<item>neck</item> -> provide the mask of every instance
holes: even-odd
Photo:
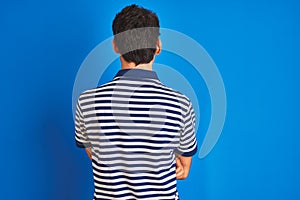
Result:
[[[124,69],[137,69],[152,70],[153,60],[151,62],[147,63],[145,63],[137,65],[133,62],[128,62],[123,59],[123,57],[120,57],[121,63],[121,68]]]

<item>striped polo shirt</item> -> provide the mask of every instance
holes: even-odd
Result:
[[[174,200],[179,199],[176,184],[176,170],[175,153],[185,156],[193,156],[197,150],[197,143],[195,135],[195,116],[190,100],[182,94],[162,84],[154,71],[138,69],[119,70],[113,80],[97,88],[86,91],[80,95],[77,104],[75,123],[75,137],[77,146],[84,148],[88,147],[92,148],[92,161],[94,181],[94,200]]]

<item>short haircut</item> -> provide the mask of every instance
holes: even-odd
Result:
[[[149,63],[153,58],[155,54],[158,37],[160,35],[159,30],[159,20],[156,14],[151,11],[141,7],[135,4],[123,8],[123,9],[116,15],[112,25],[115,43],[120,53],[123,57],[125,61],[130,62],[134,62],[136,65],[144,63]]]

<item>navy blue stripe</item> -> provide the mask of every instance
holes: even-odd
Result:
[[[80,100],[81,101],[85,99],[87,99],[93,97],[99,93],[102,92],[112,92],[112,94],[117,94],[119,92],[128,92],[130,94],[138,93],[142,94],[146,93],[147,94],[153,94],[151,95],[155,96],[155,94],[163,94],[165,95],[174,97],[179,98],[178,94],[175,93],[175,94],[165,92],[161,91],[141,90],[132,90],[135,88],[131,89],[117,88],[108,88],[102,89],[102,87],[100,91],[96,91],[95,95],[94,95],[87,97],[81,97]]]
[[[100,117],[104,116],[119,117],[128,117],[128,114],[126,113],[106,113],[96,112],[96,113],[84,115],[85,118],[87,119],[93,117],[97,117],[95,116]],[[168,119],[180,121],[183,120],[179,117],[181,116],[178,117],[168,116],[169,115],[165,116],[155,114],[151,114],[151,117],[155,118]],[[149,115],[147,114],[130,114],[130,117],[137,117],[135,118],[144,117],[149,117]]]
[[[144,164],[146,163],[141,164],[125,163],[120,162],[116,163],[113,163],[109,164],[109,167],[123,167],[128,168],[128,172],[130,173],[148,173],[149,171],[153,171],[153,169],[156,169],[158,167],[165,168],[170,166],[170,164],[166,163],[168,164],[161,164],[158,166],[159,165]],[[138,167],[143,168],[143,169],[139,171],[140,170],[136,170],[133,172],[131,172],[133,171],[129,169],[132,168],[136,168]],[[146,168],[150,168],[151,169],[146,169]],[[125,169],[124,171],[126,171]]]
[[[108,138],[102,139],[94,139],[90,138],[91,143],[92,142],[95,141],[100,142],[104,142],[108,141],[113,142],[118,142],[126,144],[129,144],[135,142],[145,143],[154,144],[167,144],[174,143],[172,139],[171,141],[166,140],[160,141],[145,139],[133,139],[117,138],[110,138],[106,139]]]
[[[138,108],[132,107],[110,106],[98,106],[96,107],[92,107],[83,109],[83,112],[86,112],[100,110],[108,110],[112,111],[112,114],[116,114],[114,113],[113,112],[117,110],[132,111],[143,111],[147,112],[152,111],[152,112],[157,111],[155,112],[170,113],[180,115],[181,115],[181,112],[180,112],[165,108]],[[129,114],[130,116],[132,115],[131,113],[127,113],[127,117]],[[149,118],[149,115],[145,115],[148,116]],[[151,116],[152,118],[152,113]]]
[[[131,151],[130,154],[132,155],[134,154],[141,155],[145,154],[143,155],[155,156],[153,157],[162,156],[168,156],[169,158],[170,154],[171,153],[157,152],[157,153],[146,151]],[[112,155],[112,156],[116,154],[117,154],[117,155],[122,153],[129,154],[129,151],[128,153],[127,149],[122,149],[124,150],[119,149],[117,150],[103,151],[93,150],[100,154],[101,155]]]
[[[128,171],[124,169],[120,170],[111,170],[111,165],[108,166],[100,162],[99,163],[93,159],[92,162],[97,166],[98,166],[97,172],[102,173],[111,174],[121,172],[126,172],[133,173],[130,169]],[[152,170],[146,170],[134,171],[134,173],[142,173],[146,173],[150,175],[155,175],[162,174],[170,170],[170,167],[168,167],[162,170],[158,170],[155,168]],[[174,167],[173,164],[172,167]]]
[[[158,131],[165,131],[172,130],[172,132],[176,132],[180,131],[180,126],[179,124],[172,126],[170,123],[164,122],[157,123],[159,122],[153,123],[138,123],[131,121],[131,123],[136,123],[132,126],[128,126],[122,125],[121,126],[121,122],[116,121],[115,125],[105,126],[104,125],[99,127],[100,126],[95,123],[90,123],[88,129],[93,130],[98,130],[117,129],[126,129],[127,131],[130,130],[134,129],[143,130],[148,130],[146,131],[152,130],[157,132]],[[168,126],[172,128],[162,128],[163,125]],[[158,126],[159,124],[159,127],[151,127],[155,125]],[[127,123],[122,123],[122,124],[126,124]]]
[[[88,136],[91,136],[106,137],[108,141],[108,138],[111,136],[122,136],[141,137],[145,136],[145,137],[162,138],[167,138],[171,139],[179,137],[179,134],[173,135],[165,133],[155,133],[151,134],[143,132],[135,133],[137,132],[127,133],[119,131],[104,133],[100,131],[100,129],[99,128],[99,132],[93,133],[88,133]]]
[[[102,93],[87,97],[89,96],[83,97],[81,97],[82,99],[83,100],[95,98],[103,98],[107,97],[122,98],[130,98],[128,97],[135,99],[147,99],[147,100],[151,99],[159,101],[160,100],[166,100],[171,101],[182,104],[185,106],[189,106],[188,105],[186,102],[188,101],[181,98],[175,98],[177,99],[161,96],[154,96],[156,95],[150,96],[146,96],[130,94],[131,95],[113,93],[107,94],[100,94]],[[90,104],[89,100],[88,102],[83,103],[81,104],[82,106]],[[169,96],[168,94],[167,96]]]
[[[117,147],[125,149],[133,149],[131,150],[138,149],[153,150],[157,150],[166,149],[173,148],[168,146],[164,146],[158,147],[150,146],[151,144],[147,145],[149,144],[138,145],[124,144],[109,144],[111,145],[106,144],[105,146],[101,145],[93,144],[93,147],[100,147],[105,148],[107,149],[112,148],[112,149]],[[178,142],[170,142],[170,144],[176,143],[175,144]]]
[[[115,86],[120,87],[124,86],[126,87],[130,87],[132,88],[131,92],[142,91],[139,89],[144,88],[150,89],[148,88],[160,90],[166,91],[173,92],[175,91],[169,88],[165,87],[164,87],[161,85],[150,84],[144,81],[143,81],[142,85],[141,83],[134,83],[126,82],[128,83],[122,82],[115,82],[109,86]],[[115,90],[119,88],[114,88],[113,90],[115,91]],[[101,91],[103,91],[102,89]]]
[[[126,103],[137,105],[159,105],[171,107],[175,108],[179,108],[180,110],[181,106],[174,104],[163,102],[159,102],[155,101],[151,102],[147,102],[133,101],[130,100],[129,103],[127,100]],[[123,103],[125,103],[124,100]]]
[[[176,179],[170,179],[166,181],[163,182],[161,178],[160,182],[155,182],[157,183],[151,182],[152,183],[146,182],[138,182],[134,183],[129,181],[123,181],[125,180],[120,181],[116,181],[112,182],[97,180],[95,178],[95,183],[102,184],[100,185],[112,186],[124,184],[135,187],[144,186],[149,186],[147,187],[156,186],[163,186],[159,188],[153,188],[138,189],[134,189],[134,191],[139,192],[144,192],[149,190],[150,189],[150,191],[167,191],[174,187],[173,185],[168,188],[164,188],[162,187],[174,181]],[[115,189],[107,188],[105,189],[108,191],[120,191],[124,189],[124,188]],[[94,174],[94,177],[100,179],[103,177],[96,174]],[[109,180],[116,180],[115,177],[113,177]],[[131,178],[130,180],[132,180]],[[173,174],[174,176],[174,173]]]
[[[170,161],[170,157],[163,157],[165,158],[160,157],[159,159],[155,158],[146,158],[141,156],[141,154],[133,154],[131,155],[135,155],[135,157],[127,158],[123,156],[118,155],[116,158],[116,156],[108,157],[100,157],[101,161],[110,161],[121,160],[123,162],[139,161],[140,162],[159,162]],[[144,157],[147,154],[143,154]],[[125,154],[128,155],[128,154],[129,153]]]
[[[143,130],[159,132],[160,131],[170,132],[175,133],[179,131],[177,129],[163,128],[156,127],[144,126],[125,126],[121,125],[119,126],[111,126],[93,127],[89,127],[89,130],[108,130],[115,129],[132,130],[141,130],[141,133]]]
[[[174,175],[174,171],[172,171],[164,175],[159,177],[149,176],[142,176],[130,177],[130,180],[136,180],[134,181],[139,180],[148,179],[156,181],[161,181],[161,180]],[[124,175],[115,175],[115,176],[111,174],[109,175],[111,176],[100,176],[96,174],[95,173],[95,177],[100,178],[104,180],[114,180],[124,178],[124,179],[128,179],[128,176]],[[146,182],[145,184],[147,184]]]
[[[138,189],[134,189],[132,190],[139,193],[143,192],[152,191],[169,191],[174,188],[174,185],[171,185],[171,186],[167,188],[163,188],[163,186],[169,184],[169,183],[174,181],[173,179],[167,180],[169,181],[158,183],[144,183],[142,182],[138,183],[134,183],[127,181],[121,181],[112,183],[108,182],[98,181],[100,180],[95,180],[95,183],[102,184],[100,185],[112,186],[124,184],[135,187],[142,186],[149,186],[147,187],[156,186],[162,186],[158,188],[152,188]],[[114,189],[116,188],[102,188],[98,186],[96,186],[96,188],[101,190],[114,192],[112,191],[118,192],[128,188],[129,187]],[[97,177],[97,175],[94,176]]]
[[[119,195],[103,193],[104,192],[97,192],[97,195],[109,196],[112,199],[116,199],[123,198],[129,196],[133,196],[136,198],[130,200],[144,199],[151,198],[157,198],[157,200],[174,200],[175,194],[176,193],[158,194],[160,193],[149,195],[137,195],[134,193],[126,193]],[[171,196],[174,198],[165,198],[163,197],[168,197]],[[172,189],[176,186],[173,186],[169,188]],[[153,191],[150,189],[149,187],[149,191]],[[101,199],[96,199],[99,200],[103,200]],[[101,189],[99,188],[95,187],[98,189]],[[105,188],[104,190],[101,191],[105,191]],[[134,191],[133,189],[132,191]]]
[[[156,101],[148,102],[133,101],[133,100],[129,98],[128,100],[116,100],[112,99],[108,100],[97,100],[89,102],[83,103],[82,106],[98,104],[104,103],[119,104],[124,104],[125,107],[129,107],[131,105],[159,105],[171,107],[180,109],[182,107],[180,106],[175,104],[163,102]],[[115,106],[111,107],[114,108]]]
[[[164,120],[160,121],[142,120],[138,120],[134,119],[130,120],[120,119],[101,119],[99,120],[91,120],[87,122],[86,121],[86,125],[92,124],[103,123],[103,124],[108,123],[127,123],[144,124],[163,125],[167,125],[177,127],[181,126],[177,123],[165,122]]]

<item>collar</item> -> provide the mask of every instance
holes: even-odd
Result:
[[[124,69],[122,70],[118,70],[120,71],[116,74],[115,78],[120,77],[131,77],[137,79],[143,79],[147,78],[148,79],[157,79],[158,81],[158,77],[156,73],[157,72],[151,71],[153,70],[137,69]]]

